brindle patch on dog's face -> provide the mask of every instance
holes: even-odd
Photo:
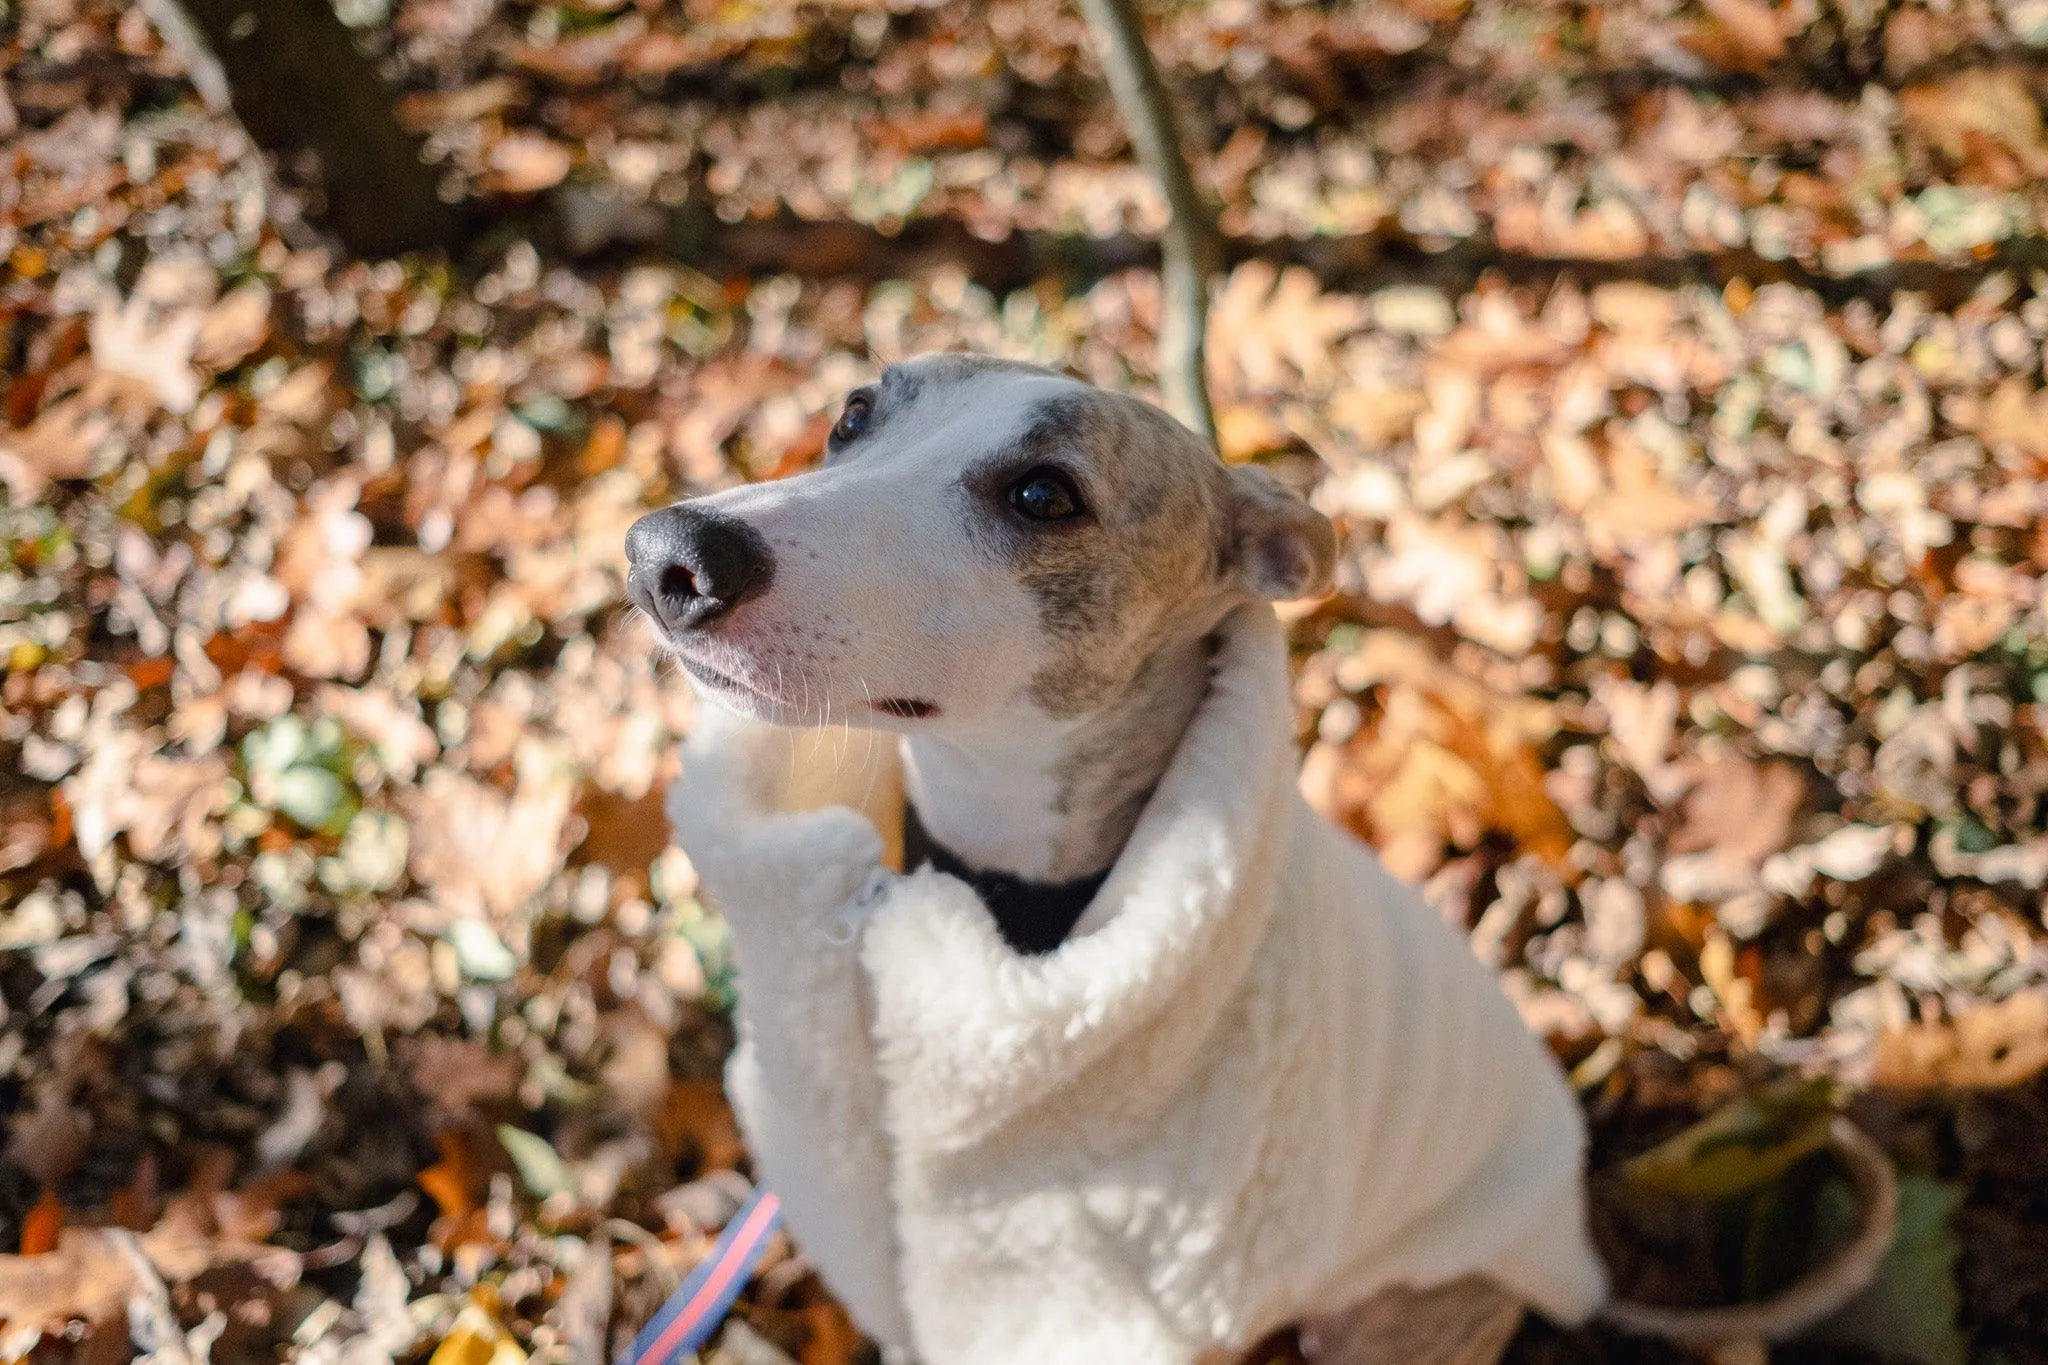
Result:
[[[998,733],[1030,711],[1057,723],[1086,715],[1127,692],[1162,645],[1201,636],[1234,602],[1266,592],[1242,573],[1246,546],[1278,535],[1288,547],[1304,541],[1282,502],[1222,464],[1202,442],[1156,408],[1031,366],[979,356],[941,354],[895,366],[854,396],[863,420],[836,428],[824,468],[795,478],[718,493],[705,504],[748,525],[770,546],[776,568],[772,586],[706,627],[670,643],[702,667],[743,685],[737,704],[769,720],[812,723],[844,720],[894,731]],[[1079,514],[1034,521],[1013,500],[1020,479],[1039,469],[1057,470],[1080,496]],[[1295,557],[1327,570],[1331,545]],[[1296,501],[1295,510],[1328,541],[1328,525]]]
[[[1228,535],[1226,471],[1188,432],[1159,410],[1114,392],[1078,388],[1039,400],[1022,431],[1009,447],[981,459],[961,479],[959,495],[975,545],[1014,573],[1034,599],[1049,658],[1030,680],[1029,695],[1049,715],[1064,718],[1092,711],[1123,691],[1156,648],[1175,632],[1200,633],[1229,605],[1218,548]],[[1040,525],[987,512],[1020,477],[1047,466],[1065,473],[1079,489],[1086,511],[1072,520]]]

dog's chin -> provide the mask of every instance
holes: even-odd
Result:
[[[807,714],[807,708],[787,701],[731,673],[694,659],[679,650],[674,656],[696,684],[700,695],[735,713],[750,719],[777,725],[798,725],[816,722],[815,718]]]
[[[845,724],[855,728],[907,733],[919,730],[943,712],[938,702],[920,697],[867,695],[843,700],[808,693],[797,700],[779,694],[781,681],[773,688],[749,676],[758,671],[737,660],[722,656],[714,664],[664,638],[661,643],[696,685],[699,694],[730,711],[750,719],[785,726],[817,726]]]

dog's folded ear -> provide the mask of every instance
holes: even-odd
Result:
[[[1321,595],[1331,587],[1337,546],[1335,531],[1330,521],[1266,470],[1246,464],[1229,470],[1233,499],[1227,570],[1245,590],[1264,600],[1282,601]]]

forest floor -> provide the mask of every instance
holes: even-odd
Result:
[[[0,1031],[0,1358],[194,1361],[602,1362],[649,1315],[747,1191],[748,1159],[718,1087],[732,984],[722,936],[659,809],[692,706],[620,599],[623,531],[648,506],[813,461],[842,394],[890,360],[938,347],[996,350],[1148,393],[1159,299],[1147,249],[1164,209],[1126,148],[1076,14],[1052,0],[863,7],[754,0],[348,0],[447,187],[493,225],[449,255],[352,261],[307,225],[318,196],[198,95],[138,4],[18,0],[0,11]],[[1339,593],[1294,618],[1305,787],[1470,937],[1571,1071],[1593,1127],[1599,1225],[1622,1282],[1640,1297],[1701,1304],[1769,1291],[1838,1235],[1852,1200],[1814,1141],[1816,1115],[1844,1103],[1900,1165],[1903,1229],[1877,1290],[1779,1361],[2048,1362],[2048,388],[2048,0],[1403,1],[1323,7],[1221,0],[1154,16],[1229,243],[1209,348],[1224,449],[1310,487],[1345,539]],[[715,1358],[842,1365],[866,1349],[798,1256],[776,1249]],[[1673,1361],[1680,1350],[1530,1324],[1513,1361]],[[1688,1125],[1719,1110],[1736,1141],[1687,1144]]]

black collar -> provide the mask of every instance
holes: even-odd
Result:
[[[1066,939],[1108,876],[1108,869],[1094,875],[1060,883],[1033,882],[1008,873],[976,871],[950,850],[935,841],[924,827],[912,803],[905,801],[903,829],[904,868],[910,872],[926,865],[962,880],[976,891],[993,916],[998,931],[1013,950],[1030,956],[1050,952]]]

